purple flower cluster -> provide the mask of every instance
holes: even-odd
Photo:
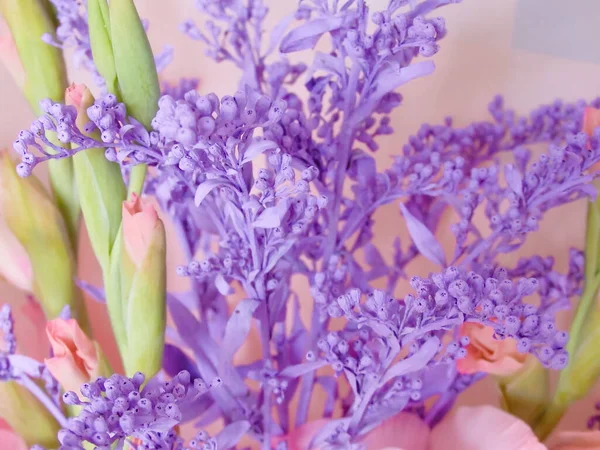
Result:
[[[30,391],[55,417],[60,424],[65,423],[65,418],[59,406],[60,388],[57,381],[45,366],[32,358],[16,353],[17,345],[14,327],[14,322],[10,306],[6,304],[0,308],[0,354],[0,382],[13,381],[19,383]],[[43,390],[36,381],[40,381],[44,388]]]
[[[74,392],[70,391],[63,394],[63,401],[69,405],[78,405],[82,407],[77,417],[69,419],[66,427],[59,432],[58,436],[62,449],[81,449],[86,441],[100,448],[110,448],[114,444],[121,449],[126,441],[132,442],[139,449],[164,449],[181,448],[182,442],[173,429],[181,422],[185,409],[210,388],[199,378],[192,380],[189,372],[182,371],[169,381],[160,381],[154,378],[144,385],[145,377],[139,372],[130,378],[115,374],[108,379],[100,378],[81,386],[82,399]]]
[[[82,130],[75,125],[75,108],[42,101],[43,114],[13,145],[22,158],[17,172],[26,177],[39,162],[94,148],[106,148],[106,158],[126,169],[140,162],[151,166],[144,192],[155,197],[177,230],[186,260],[176,272],[190,278],[190,292],[169,295],[168,305],[174,327],[168,326],[163,367],[172,381],[153,380],[143,388],[141,375],[96,380],[83,388],[84,401],[69,391],[64,401],[84,407],[60,435],[63,448],[79,448],[85,440],[101,448],[136,438],[144,448],[182,449],[184,444],[172,431],[177,423],[195,420],[199,428],[221,417],[229,425],[213,439],[201,431],[189,448],[229,448],[245,433],[270,449],[273,436],[290,432],[292,399],[297,398],[296,426],[305,422],[314,392],[326,393],[324,417],[336,417],[313,440],[314,447],[351,448],[365,434],[396,413],[409,409],[435,425],[453,405],[457,395],[484,375],[457,373],[456,360],[465,356],[469,338],[457,338],[459,327],[472,321],[493,328],[495,339],[516,339],[519,351],[535,356],[545,368],[560,370],[568,363],[567,334],[556,329],[555,314],[581,293],[584,266],[581,252],[571,249],[567,274],[556,272],[553,259],[537,255],[521,259],[513,268],[501,264],[499,256],[518,251],[549,210],[579,199],[595,197],[595,166],[600,160],[600,131],[589,137],[581,132],[584,103],[553,102],[523,117],[505,108],[500,96],[489,105],[491,119],[456,128],[449,117],[440,125],[425,124],[399,149],[390,166],[381,170],[373,156],[380,136],[394,134],[390,113],[401,104],[400,86],[433,71],[432,57],[446,31],[444,21],[427,14],[452,0],[392,0],[384,10],[370,13],[365,0],[301,0],[295,15],[280,21],[265,44],[262,29],[267,10],[261,0],[201,0],[197,6],[212,19],[202,29],[189,21],[181,27],[186,34],[204,43],[215,60],[232,62],[243,71],[237,91],[232,96],[200,95],[195,80],[182,80],[178,86],[166,87],[148,131],[111,95],[102,96],[86,111],[90,121]],[[409,237],[392,241],[393,260],[387,262],[373,242],[375,210],[397,201],[399,227],[406,227]],[[257,323],[263,357],[245,365],[234,364],[234,356]],[[311,66],[289,62],[285,54],[313,48],[327,37],[330,50],[316,52]],[[435,237],[443,216],[450,212],[454,248],[446,251]],[[407,275],[407,265],[422,256],[437,266],[433,274]],[[190,380],[212,379],[222,375],[223,386],[198,399],[201,387]],[[245,295],[230,314],[226,298],[239,288]],[[311,298],[299,298],[296,283],[307,283]],[[413,292],[397,295],[400,280],[408,280]],[[301,309],[311,299],[314,306],[306,324]],[[340,391],[337,377],[344,377],[351,389],[346,395]],[[531,146],[548,143],[548,151],[534,156]],[[64,148],[51,144],[47,132],[56,133]],[[77,19],[68,7],[61,22]],[[297,92],[301,74],[306,93]],[[289,30],[295,18],[302,23]]]

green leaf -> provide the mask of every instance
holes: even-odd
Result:
[[[105,79],[107,90],[120,98],[111,38],[110,33],[110,21],[109,8],[106,0],[88,0],[87,8],[88,10],[88,21],[91,47],[95,65],[99,73]]]

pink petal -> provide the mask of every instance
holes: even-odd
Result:
[[[329,421],[329,419],[319,419],[321,420],[312,421],[304,424],[294,430],[286,436],[281,438],[275,438],[273,441],[272,448],[275,448],[278,443],[282,441],[287,441],[288,450],[308,450],[311,442],[316,435]]]
[[[65,391],[70,391],[79,392],[82,385],[90,380],[89,374],[80,368],[70,356],[64,357],[55,357],[43,360],[47,368]]]
[[[53,375],[65,389],[78,391],[80,386],[95,376],[99,366],[98,355],[95,344],[81,329],[75,319],[66,320],[59,318],[47,322],[46,331],[55,357],[45,360],[46,365]]]
[[[592,136],[595,129],[600,126],[600,110],[595,108],[590,107],[586,107],[584,113],[583,131],[590,136]]]
[[[0,61],[8,70],[16,84],[22,89],[25,83],[26,75],[19,56],[18,53],[15,42],[10,33],[7,33],[0,37]]]
[[[8,282],[22,290],[28,292],[32,292],[33,288],[33,272],[29,258],[24,248],[18,240],[0,217],[0,277],[5,278]]]
[[[49,343],[44,330],[46,323],[45,315],[39,303],[31,297],[27,297],[24,304],[16,310],[15,330],[17,335],[17,343],[19,352],[37,360],[41,360],[48,355]]]
[[[366,446],[367,450],[381,450],[385,448],[419,450],[427,450],[430,433],[430,429],[417,415],[408,413],[401,413],[386,421],[367,435],[363,442]]]
[[[0,450],[28,450],[28,447],[23,439],[15,433],[7,426],[6,428],[0,426]]]
[[[74,106],[78,108],[81,104],[86,87],[84,84],[78,84],[72,83],[67,89],[65,94],[66,100],[66,104],[69,105]]]
[[[159,220],[158,215],[153,205],[142,201],[137,195],[133,194],[131,200],[123,202],[122,215],[123,213],[123,232],[124,242],[127,253],[136,266],[140,266],[145,256],[153,236],[156,225]]]
[[[555,440],[554,439],[550,448],[552,450],[596,450],[600,449],[600,431],[587,431],[585,432],[562,432],[558,434]]]
[[[430,450],[449,450],[453,449],[462,450],[547,450],[546,446],[541,444],[528,425],[515,417],[495,407],[487,405],[475,407],[462,407],[432,430],[431,437],[431,445]],[[451,442],[453,447],[448,447]]]

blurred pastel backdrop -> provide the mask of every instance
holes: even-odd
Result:
[[[381,168],[391,165],[391,156],[399,152],[406,139],[424,122],[439,123],[447,116],[452,116],[458,126],[488,118],[487,105],[496,93],[504,95],[507,105],[524,114],[541,103],[549,103],[558,97],[568,101],[596,97],[600,83],[600,52],[595,44],[593,18],[600,18],[600,0],[463,0],[462,4],[449,6],[442,10],[450,33],[441,43],[441,51],[435,56],[436,70],[433,75],[413,82],[403,91],[404,103],[393,115],[396,133],[383,139],[376,157]],[[141,16],[150,21],[149,36],[155,51],[160,51],[166,44],[176,47],[174,62],[160,75],[164,81],[175,81],[178,77],[200,77],[200,90],[204,93],[230,94],[236,90],[238,72],[228,64],[217,65],[203,54],[202,45],[185,38],[178,30],[178,24],[188,17],[203,20],[192,0],[136,0]],[[520,255],[536,253],[555,256],[561,269],[566,269],[569,246],[582,246],[585,221],[585,204],[579,202],[548,214],[538,233],[530,238]],[[28,126],[34,116],[7,71],[0,65],[0,148],[9,147],[20,129]],[[406,234],[396,206],[391,205],[376,214],[376,241],[384,256],[391,259],[391,243],[395,236]],[[584,428],[588,416],[593,413],[595,400],[600,400],[600,388],[586,399],[574,405],[561,424],[560,429],[580,430]],[[96,338],[109,354],[115,347],[107,327],[108,319],[103,306],[89,299],[88,305]],[[80,278],[95,285],[101,284],[101,275],[85,235],[80,254]],[[484,380],[471,388],[461,399],[462,404],[497,403],[493,383]],[[186,290],[186,281],[177,277],[174,268],[184,260],[171,232],[168,262],[170,268],[168,282],[171,290]],[[297,0],[264,0],[271,11],[269,25],[273,26],[277,19],[293,11]],[[0,302],[8,302],[18,307],[25,304],[25,298],[15,289],[2,282],[0,286]],[[87,75],[71,68],[70,81],[92,83]],[[307,289],[298,286],[306,313],[310,310],[311,302]],[[424,262],[417,262],[410,268],[414,274],[426,274],[429,269]],[[30,325],[21,320],[17,327],[21,335],[34,333]],[[365,0],[373,7],[384,5],[388,0]],[[451,237],[449,231],[441,230],[439,238],[446,242]],[[43,342],[43,331],[38,329],[36,335]],[[564,324],[568,323],[569,315],[565,313]],[[407,286],[400,286],[399,296]],[[36,174],[43,178],[42,168]],[[307,63],[311,55],[304,53]],[[0,36],[7,28],[1,27]]]

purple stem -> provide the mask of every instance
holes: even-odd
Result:
[[[43,392],[41,388],[26,375],[23,374],[16,379],[17,382],[29,390],[46,408],[55,418],[58,422],[62,428],[67,427],[67,420],[60,408],[54,403],[50,397]]]

